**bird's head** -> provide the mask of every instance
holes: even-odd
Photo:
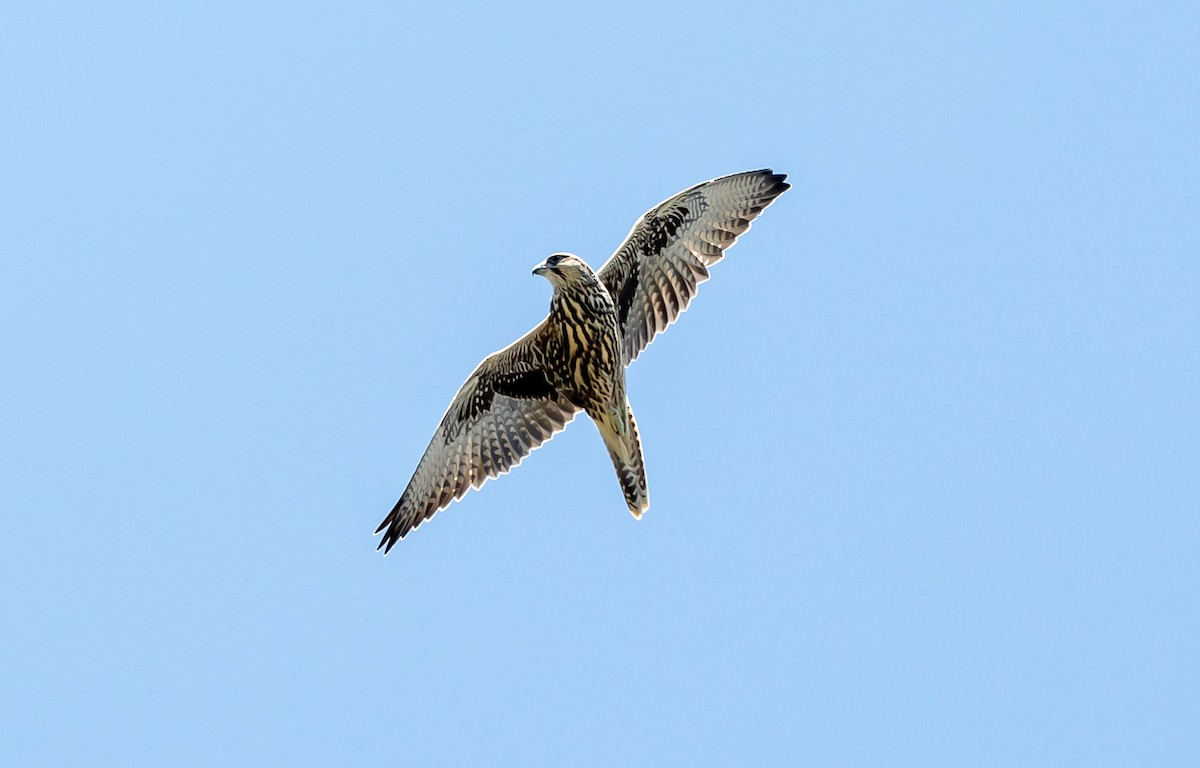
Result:
[[[592,270],[584,261],[574,254],[566,253],[554,253],[533,269],[533,274],[542,276],[549,280],[555,288],[562,288],[594,277]]]

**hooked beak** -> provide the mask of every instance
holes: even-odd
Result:
[[[544,275],[552,270],[544,261],[535,266],[531,273],[534,275]]]

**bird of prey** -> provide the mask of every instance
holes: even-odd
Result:
[[[789,188],[784,175],[765,169],[726,176],[699,184],[666,200],[640,217],[613,256],[596,272],[573,253],[554,253],[532,271],[549,280],[554,290],[547,317],[519,340],[482,360],[450,404],[403,495],[377,529],[385,554],[412,529],[489,479],[507,472],[584,410],[597,426],[613,463],[629,509],[638,520],[649,505],[646,476],[636,422],[626,395],[625,367],[687,307],[711,267],[774,199]]]

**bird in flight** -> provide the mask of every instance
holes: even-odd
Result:
[[[480,362],[450,404],[403,495],[377,529],[385,554],[412,529],[489,479],[507,472],[584,410],[595,423],[612,460],[630,512],[639,520],[649,505],[646,476],[636,422],[626,394],[625,369],[656,336],[674,322],[686,308],[711,267],[774,199],[790,188],[785,176],[766,169],[721,177],[697,185],[666,200],[640,217],[613,256],[596,272],[579,257],[569,253],[554,253],[532,271],[550,281],[553,291],[548,317],[521,338]]]

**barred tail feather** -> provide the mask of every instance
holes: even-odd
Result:
[[[649,501],[642,449],[635,420],[631,407],[626,404],[625,424],[597,423],[611,458],[629,509],[635,519],[640,519],[649,506]]]

